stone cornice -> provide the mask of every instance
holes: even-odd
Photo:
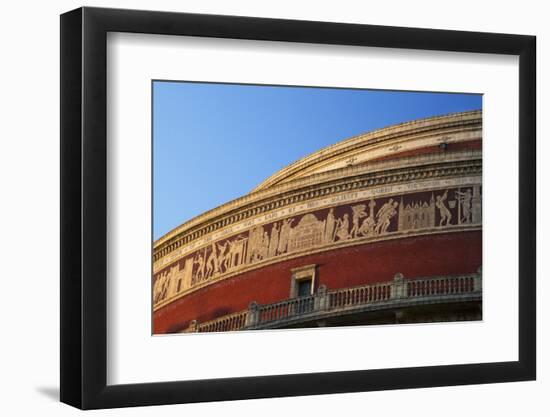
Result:
[[[455,129],[463,130],[469,127],[480,129],[482,121],[482,111],[472,111],[470,112],[457,113],[417,120],[391,126],[355,136],[324,148],[293,163],[268,178],[252,191],[258,191],[295,177],[313,166],[317,166],[323,162],[333,160],[356,150],[397,138],[404,142],[420,135],[434,134],[441,135],[444,130]]]

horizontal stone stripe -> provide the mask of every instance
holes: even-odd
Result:
[[[438,189],[481,184],[481,175],[421,181],[392,185],[388,185],[361,190],[341,193],[327,197],[310,200],[254,217],[214,232],[202,238],[196,240],[173,251],[154,263],[153,271],[156,273],[169,266],[193,252],[201,249],[212,244],[213,241],[217,241],[246,231],[256,226],[262,225],[291,216],[302,214],[318,209],[334,207],[344,203],[351,203],[375,197],[397,197],[399,193],[409,193],[413,191],[434,191]]]

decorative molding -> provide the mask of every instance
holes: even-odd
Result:
[[[221,269],[217,275],[212,272],[216,269],[211,268],[212,275],[207,275],[205,266],[206,250],[203,255],[200,251],[192,257],[186,259],[183,272],[173,267],[161,273],[153,285],[154,309],[155,311],[186,295],[225,279],[256,269],[302,256],[358,245],[415,236],[422,236],[436,234],[458,232],[481,230],[481,224],[467,223],[454,224],[445,222],[440,226],[431,227],[432,222],[427,224],[428,228],[407,228],[399,229],[399,219],[395,231],[388,232],[381,227],[377,231],[376,226],[384,223],[398,214],[396,208],[397,201],[390,198],[378,211],[375,226],[371,228],[364,228],[354,237],[333,234],[332,240],[324,241],[322,245],[305,247],[299,251],[282,253],[275,256],[263,258],[246,257],[246,261],[239,261],[229,264],[224,273]],[[193,264],[199,265],[195,270],[194,280],[189,278]],[[362,224],[369,224],[368,217],[363,220]],[[246,241],[242,236],[238,235],[237,240]],[[222,256],[226,260],[227,253],[224,249]],[[446,208],[444,201],[439,211]],[[480,185],[474,185],[469,188],[480,188]],[[439,192],[436,197],[440,197],[444,194]],[[261,236],[265,236],[265,233],[262,228]],[[174,292],[173,288],[177,288],[180,292]],[[166,294],[165,298],[157,294]],[[239,259],[245,259],[243,254]],[[213,255],[208,257],[213,260]],[[212,242],[212,248],[216,247]],[[347,225],[349,231],[350,224]],[[175,279],[178,283],[174,284]]]
[[[433,117],[403,123],[376,130],[350,138],[324,148],[289,165],[268,178],[252,191],[257,191],[271,187],[289,179],[295,178],[299,175],[307,175],[320,167],[334,164],[335,160],[340,162],[343,167],[350,158],[356,158],[358,154],[362,154],[364,161],[393,153],[400,148],[414,149],[436,143],[443,134],[448,142],[481,138],[482,111],[472,111]],[[469,131],[475,131],[475,135],[461,138],[455,136],[462,135]],[[423,145],[414,143],[419,139],[425,140]],[[357,158],[352,163],[357,164]],[[433,140],[427,142],[428,138]]]
[[[311,281],[311,294],[313,294],[315,288],[317,271],[317,264],[310,264],[291,269],[291,280],[289,298],[295,298],[298,293],[298,284],[300,281],[310,279]]]
[[[250,219],[246,219],[236,224],[222,228],[192,242],[188,243],[160,259],[154,263],[154,273],[158,272],[179,259],[194,251],[209,245],[212,241],[240,233],[253,227],[265,224],[292,214],[298,214],[317,209],[334,207],[344,202],[350,203],[374,197],[381,197],[416,191],[428,191],[443,187],[451,187],[464,186],[481,183],[481,177],[478,175],[453,178],[441,179],[425,179],[421,181],[407,182],[395,185],[385,185],[371,188],[357,187],[352,191],[341,192],[336,186],[334,191],[340,191],[339,194],[323,193],[323,197],[307,200],[303,200],[298,204],[283,206],[277,210],[258,215]]]
[[[428,178],[441,178],[482,173],[481,153],[477,151],[457,152],[451,157],[443,155],[406,158],[407,161],[387,161],[375,164],[371,167],[363,168],[360,172],[357,167],[348,167],[341,172],[321,174],[322,182],[311,184],[311,178],[306,179],[306,184],[286,184],[282,187],[288,190],[267,190],[271,193],[276,192],[271,198],[260,198],[250,195],[234,201],[204,214],[188,222],[180,227],[181,231],[169,240],[162,238],[154,244],[154,262],[183,246],[220,229],[229,228],[236,223],[249,219],[278,208],[286,207],[299,202],[354,189],[361,189],[400,182],[419,181]],[[250,199],[254,199],[247,204],[243,199]],[[196,224],[199,218],[203,220],[200,224]],[[379,172],[383,167],[385,172]]]

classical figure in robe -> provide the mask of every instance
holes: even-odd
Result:
[[[169,273],[169,283],[167,289],[167,297],[171,297],[177,293],[178,286],[179,280],[179,273],[178,275],[179,270],[179,266],[172,267]]]
[[[199,252],[197,259],[193,262],[196,264],[198,264],[198,267],[196,275],[196,279],[200,281],[204,277],[204,273],[205,263],[204,259],[200,253]]]
[[[376,226],[374,230],[376,234],[386,233],[389,226],[391,222],[391,218],[393,218],[397,213],[398,203],[393,201],[393,199],[389,199],[391,200],[383,206],[380,210],[378,214],[378,221]]]
[[[261,257],[262,259],[266,259],[268,255],[269,249],[270,239],[269,234],[266,230],[263,235],[261,246]]]
[[[361,219],[367,216],[367,214],[365,210],[367,205],[363,204],[359,204],[351,207],[353,212],[352,219],[352,228],[350,232],[351,237],[353,238],[357,237],[360,227],[360,219]]]
[[[346,240],[350,238],[351,237],[349,233],[349,216],[346,212],[343,217],[342,219],[338,219],[337,221],[335,235],[339,240]]]
[[[264,256],[263,252],[264,236],[263,226],[257,226],[250,231],[249,236],[248,262],[254,262],[262,259]]]
[[[376,216],[378,224],[380,221],[379,219],[384,217],[385,216],[387,211],[391,210],[392,206],[393,208],[393,202],[394,204],[393,198],[390,198],[378,211]]]
[[[286,252],[291,230],[292,229],[291,225],[294,220],[295,219],[291,218],[289,219],[285,219],[282,224],[279,239],[277,252],[280,254]]]
[[[278,248],[279,240],[279,234],[278,223],[275,223],[272,228],[271,233],[271,238],[270,236],[268,255],[270,257],[275,256]]]
[[[334,209],[332,208],[331,207],[327,215],[325,228],[324,239],[325,243],[329,243],[333,241],[334,234],[335,222]]]

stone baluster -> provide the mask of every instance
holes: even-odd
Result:
[[[407,295],[407,288],[403,273],[398,272],[394,276],[393,282],[389,285],[391,286],[390,293],[390,299],[396,299],[405,298]]]
[[[245,326],[247,327],[251,327],[257,325],[259,321],[259,316],[260,311],[258,303],[256,301],[252,301],[249,305],[248,313],[247,313]]]
[[[314,302],[314,311],[322,311],[328,309],[329,303],[327,292],[327,289],[325,285],[320,285],[317,290],[317,294],[315,295]]]
[[[474,291],[479,292],[477,291],[481,292],[482,290],[482,267],[480,266],[477,271],[477,273],[478,274],[474,275]]]
[[[190,323],[188,330],[190,332],[198,332],[199,330],[199,324],[198,320],[192,320]]]

